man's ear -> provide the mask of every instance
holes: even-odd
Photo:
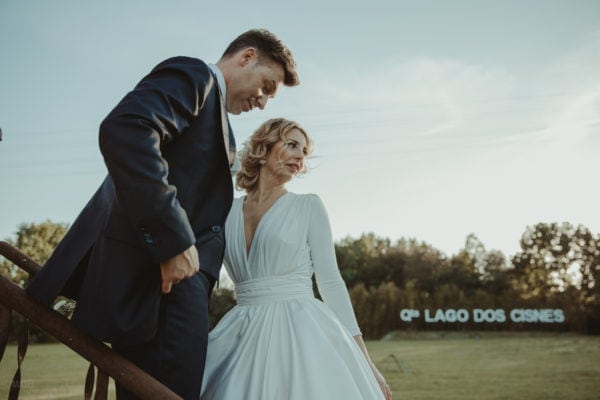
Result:
[[[256,49],[252,47],[249,47],[245,49],[240,53],[239,61],[241,66],[244,66],[249,63],[258,57]]]

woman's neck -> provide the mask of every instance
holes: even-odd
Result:
[[[264,180],[259,180],[257,187],[255,190],[248,192],[246,200],[249,200],[257,204],[266,203],[278,198],[287,193],[287,189],[286,189],[284,184],[279,184],[271,182],[267,182]]]

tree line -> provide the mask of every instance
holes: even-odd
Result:
[[[335,251],[342,276],[347,286],[363,334],[368,338],[380,338],[393,331],[410,329],[421,330],[555,330],[599,334],[600,327],[600,237],[583,226],[564,223],[539,223],[526,228],[520,240],[520,250],[510,258],[496,250],[487,250],[482,242],[473,234],[467,236],[464,247],[451,257],[425,242],[404,238],[394,241],[369,232],[357,238],[347,237],[335,243]],[[39,224],[21,224],[14,238],[5,240],[41,264],[46,260],[67,230],[67,225],[47,221]],[[224,287],[215,289],[211,300],[210,319],[212,327],[235,303],[233,291]],[[27,274],[5,259],[0,259],[0,273],[22,286],[26,284]],[[38,329],[32,332],[40,340],[48,339]],[[13,315],[14,325],[19,325],[21,317]],[[319,295],[315,284],[315,295]]]
[[[569,223],[540,223],[527,227],[520,241],[520,250],[509,259],[498,250],[488,250],[473,233],[467,237],[463,248],[456,254],[449,257],[426,243],[411,239],[401,239],[394,243],[388,239],[366,234],[357,239],[348,238],[336,243],[336,253],[342,274],[348,286],[360,325],[369,337],[377,338],[397,329],[474,330],[554,330],[600,334],[600,238],[583,226],[574,226]],[[401,312],[408,309],[420,311],[419,318],[398,318]],[[454,315],[456,310],[464,311],[462,322]],[[451,310],[446,316],[439,312],[439,318],[435,318],[437,310]]]

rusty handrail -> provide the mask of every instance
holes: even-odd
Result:
[[[8,243],[4,241],[0,241],[0,254],[19,267],[29,273],[30,277],[34,276],[41,268],[39,264],[32,259],[15,248]]]
[[[181,399],[180,397],[130,361],[115,352],[106,345],[79,330],[66,317],[34,300],[20,287],[4,277],[0,276],[0,302],[7,307],[16,311],[94,364],[102,371],[111,377],[118,383],[138,397],[144,399],[159,399],[172,400]],[[28,272],[34,274],[41,268],[37,263],[4,241],[0,241],[0,253],[16,265]]]

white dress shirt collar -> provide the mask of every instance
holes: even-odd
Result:
[[[227,89],[224,77],[221,71],[217,65],[215,64],[208,64],[208,66],[216,77],[219,89],[223,103],[226,107],[226,91]]]

